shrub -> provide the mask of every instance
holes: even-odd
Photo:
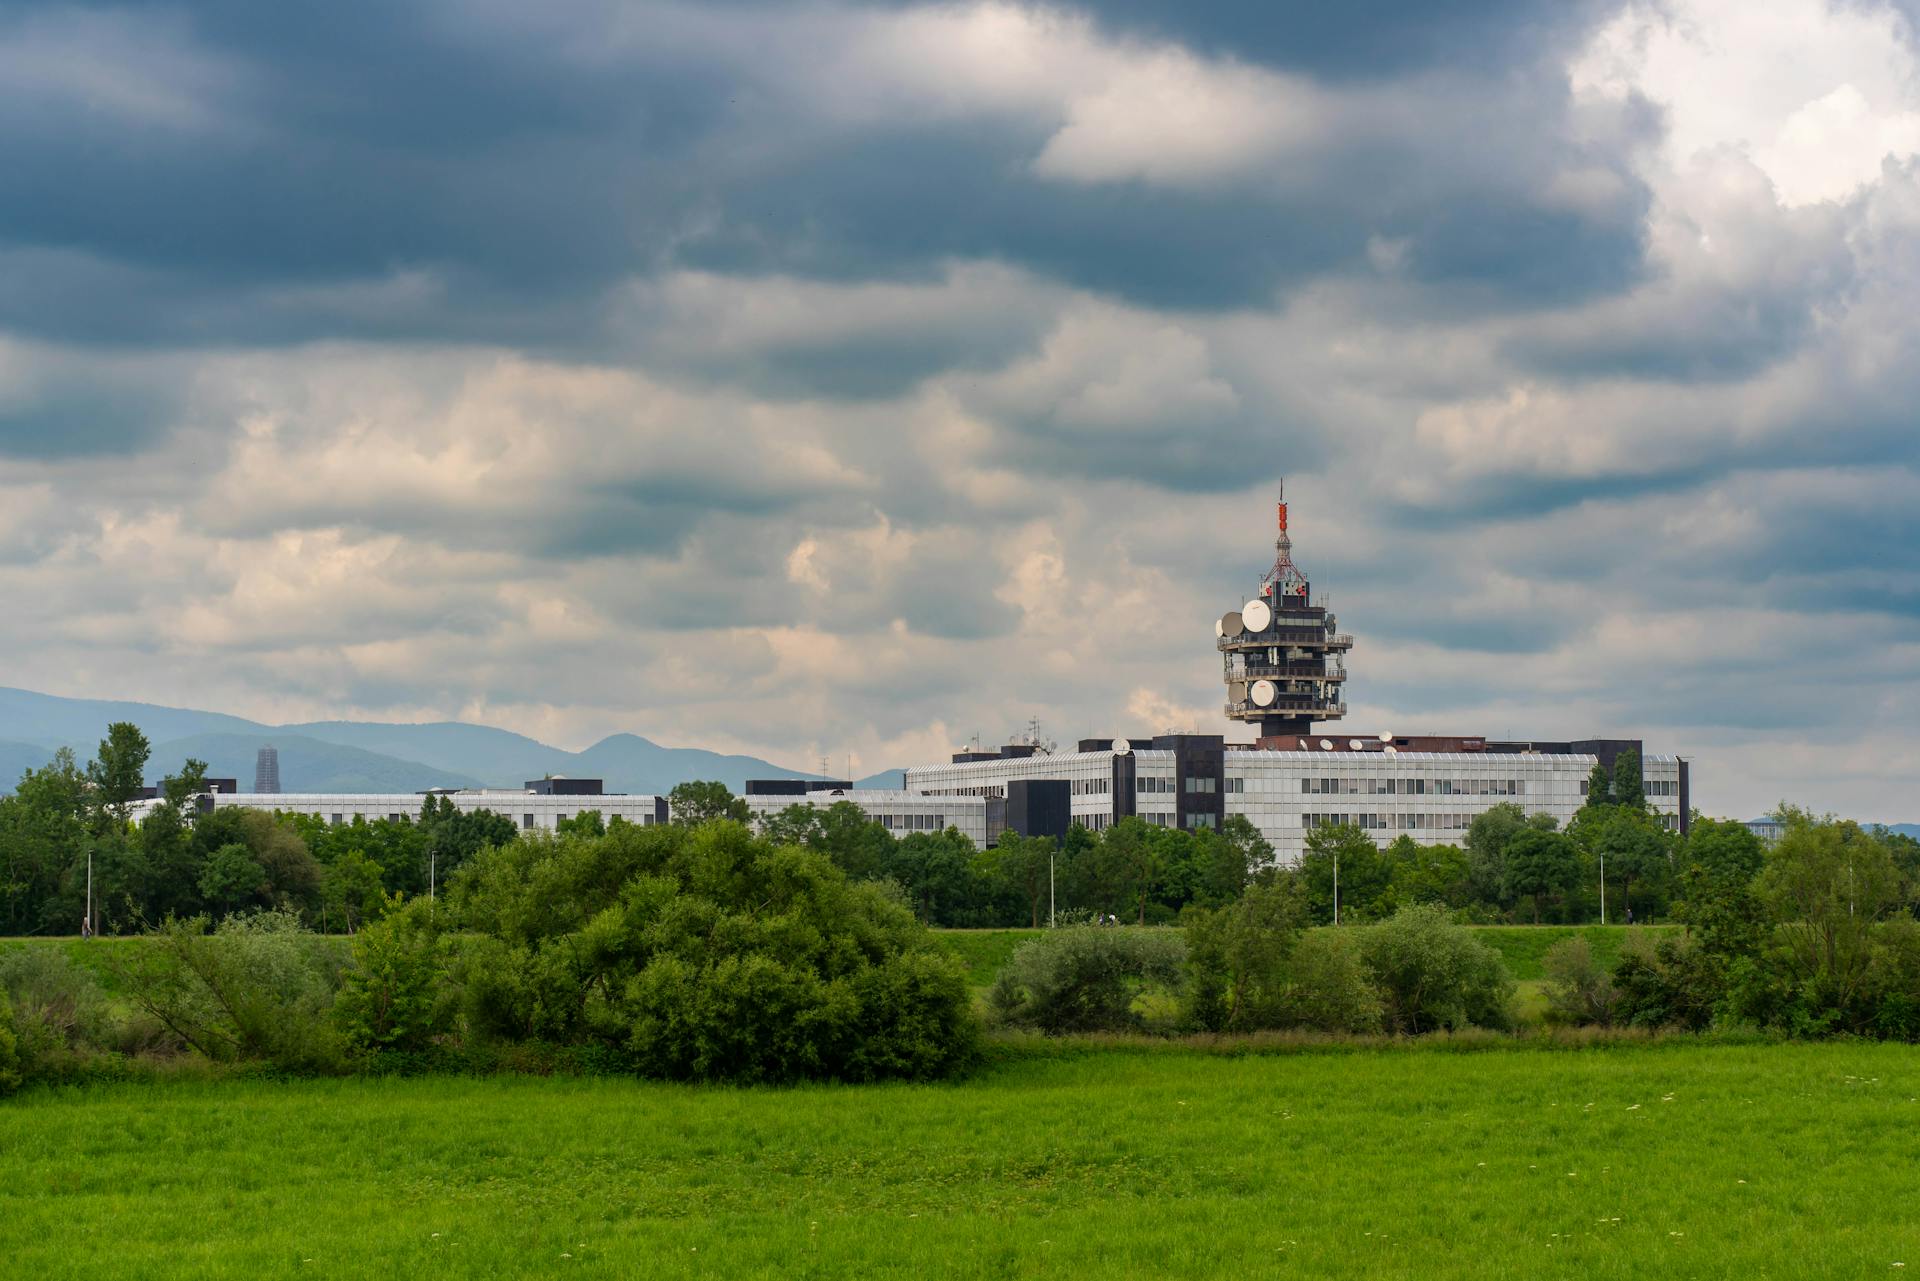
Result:
[[[1410,1033],[1474,1026],[1505,1028],[1512,1026],[1511,1002],[1514,984],[1495,951],[1449,920],[1446,911],[1435,904],[1404,907],[1386,922],[1363,928],[1361,952],[1381,1000],[1384,1022],[1388,1030]]]
[[[853,883],[823,854],[795,847],[778,848],[729,820],[692,827],[614,825],[606,833],[527,838],[482,854],[452,888],[460,921],[480,935],[462,948],[455,970],[470,1028],[506,1041],[542,1040],[603,1051],[593,1057],[653,1076],[738,1082],[945,1076],[958,1069],[977,1049],[977,1033],[963,971],[889,891]]]
[[[1208,1031],[1245,1031],[1286,1025],[1283,1007],[1287,997],[1289,959],[1299,937],[1305,908],[1293,883],[1251,886],[1239,901],[1217,909],[1197,909],[1187,913],[1185,934],[1191,979],[1183,1012],[1186,1025]]]
[[[1652,1028],[1673,1027],[1700,1032],[1711,1025],[1729,990],[1729,972],[1725,962],[1685,936],[1666,937],[1650,948],[1642,936],[1630,934],[1615,967],[1612,980],[1617,991],[1616,1018],[1627,1025]],[[1736,963],[1735,972],[1746,976],[1742,985],[1759,1003],[1768,1003],[1757,995],[1765,984],[1763,975],[1744,960]]]
[[[1076,927],[1053,930],[1016,950],[989,993],[989,1005],[998,1019],[1009,1026],[1036,1028],[1049,1033],[1135,1030],[1143,1021],[1132,1009],[1135,997],[1154,986],[1177,992],[1182,985],[1186,948],[1179,935],[1137,928]]]
[[[442,934],[437,904],[422,898],[402,906],[399,894],[385,904],[385,914],[353,937],[352,959],[333,1009],[334,1020],[350,1046],[357,1050],[416,1053],[426,1048],[450,1027],[454,1010],[447,974],[448,944]]]
[[[11,1004],[4,992],[0,992],[0,1097],[5,1097],[19,1088],[24,1079],[14,1026],[14,1017]]]
[[[1329,928],[1306,933],[1295,946],[1290,959],[1289,985],[1284,998],[1282,1021],[1275,1026],[1300,1027],[1322,1032],[1362,1034],[1379,1033],[1383,1023],[1382,1000],[1374,987],[1363,956],[1359,931]]]
[[[339,1067],[339,1047],[328,1015],[339,980],[339,965],[319,941],[291,912],[268,912],[226,919],[209,935],[204,917],[165,921],[132,956],[121,971],[133,1000],[188,1045],[217,1061],[263,1061],[287,1071],[321,1071]]]
[[[1549,948],[1542,962],[1547,982],[1545,990],[1549,1022],[1578,1026],[1594,1025],[1611,1026],[1615,1019],[1618,994],[1610,974],[1595,961],[1590,945],[1584,937],[1574,936],[1559,941]]]

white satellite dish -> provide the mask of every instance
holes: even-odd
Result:
[[[1276,693],[1276,688],[1272,681],[1262,679],[1254,682],[1250,688],[1250,697],[1257,706],[1264,707],[1270,706],[1274,701]]]
[[[1391,743],[1393,735],[1388,732],[1380,732],[1377,737],[1383,743]]]
[[[1246,602],[1243,606],[1241,613],[1246,630],[1253,632],[1263,632],[1272,621],[1272,609],[1264,600],[1256,598]]]
[[[1230,611],[1223,616],[1217,625],[1220,634],[1224,637],[1236,636],[1244,630],[1242,615],[1236,611]]]
[[[1224,618],[1221,620],[1216,620],[1215,633],[1217,638],[1223,638],[1225,634],[1224,625]]]
[[[1387,745],[1383,750],[1389,756],[1397,755],[1397,748],[1391,745]]]
[[[1353,751],[1359,751],[1363,749],[1364,745],[1363,740],[1357,738],[1349,740],[1348,745],[1349,749]]]
[[[1117,755],[1126,755],[1130,753],[1131,749],[1130,743],[1127,740],[1123,739],[1115,739],[1112,744],[1112,751]]]
[[[1320,739],[1319,743],[1320,749],[1329,751],[1333,750],[1333,745],[1331,741],[1324,739]]]

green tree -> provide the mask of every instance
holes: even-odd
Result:
[[[1789,808],[1783,812],[1787,830],[1772,849],[1755,885],[1760,899],[1774,919],[1784,968],[1801,989],[1803,999],[1812,1009],[1846,1011],[1860,995],[1873,961],[1873,926],[1896,909],[1900,901],[1900,881],[1887,848],[1849,821],[1820,818]]]
[[[1218,909],[1195,909],[1184,916],[1190,977],[1184,1014],[1189,1024],[1211,1032],[1238,1031],[1285,1026],[1291,990],[1289,966],[1307,916],[1295,882],[1251,886],[1238,900]]]
[[[1617,803],[1599,811],[1582,811],[1573,827],[1576,840],[1597,860],[1603,860],[1609,888],[1618,885],[1622,904],[1631,909],[1634,882],[1659,880],[1667,875],[1672,867],[1666,834],[1644,809]]]
[[[1594,807],[1604,807],[1612,803],[1612,774],[1604,763],[1596,761],[1589,775],[1585,806]]]
[[[906,892],[916,916],[926,923],[943,926],[974,924],[970,916],[983,896],[975,871],[975,848],[969,838],[951,827],[938,833],[914,832],[898,841],[891,866],[892,876]]]
[[[1338,919],[1344,923],[1370,920],[1381,911],[1392,878],[1388,860],[1367,832],[1349,823],[1317,827],[1308,834],[1298,874],[1304,886],[1307,905],[1313,919],[1323,924],[1335,921],[1336,884],[1338,892]]]
[[[669,810],[673,822],[685,826],[694,826],[716,819],[727,819],[744,824],[749,821],[750,811],[745,800],[734,796],[724,783],[712,781],[690,781],[678,784],[669,792]]]
[[[451,1028],[455,1009],[447,972],[451,949],[442,931],[442,914],[437,903],[421,899],[403,905],[396,895],[384,905],[383,915],[354,936],[352,955],[333,1014],[349,1045],[363,1051],[421,1052]]]
[[[1390,843],[1385,853],[1390,869],[1390,903],[1395,908],[1417,903],[1439,903],[1454,908],[1463,907],[1470,901],[1468,856],[1462,848],[1449,844],[1424,845],[1403,833]]]
[[[5,916],[0,932],[21,935],[50,929],[60,933],[72,932],[81,916],[86,852],[94,839],[89,825],[90,785],[70,749],[61,748],[46,767],[24,772],[11,797],[0,798],[0,894],[4,894]],[[76,885],[82,887],[79,893],[67,892]]]
[[[1508,843],[1521,831],[1532,829],[1553,830],[1553,819],[1547,815],[1529,816],[1518,803],[1501,802],[1476,815],[1469,824],[1465,841],[1468,865],[1468,892],[1473,901],[1509,907],[1514,901],[1506,889],[1505,863]]]
[[[236,841],[221,846],[204,860],[196,886],[202,899],[217,917],[259,906],[271,897],[271,888],[267,875],[246,844]]]
[[[1504,849],[1503,891],[1508,898],[1531,897],[1535,924],[1542,920],[1544,902],[1549,897],[1566,893],[1574,885],[1578,872],[1578,856],[1574,845],[1565,834],[1528,828],[1515,834]]]
[[[132,722],[114,722],[108,726],[107,736],[100,742],[96,757],[87,767],[87,776],[94,789],[95,803],[103,822],[124,825],[133,801],[138,798],[144,786],[145,770],[150,754],[150,746],[144,733]]]
[[[1146,992],[1178,993],[1184,978],[1185,947],[1180,937],[1165,931],[1081,926],[1052,930],[1018,947],[989,992],[988,1003],[996,1018],[1008,1026],[1031,1027],[1050,1034],[1126,1030],[1139,1027],[1144,1020],[1135,1007],[1135,999]]]
[[[329,923],[336,922],[352,934],[367,920],[377,919],[386,902],[381,869],[359,849],[346,852],[325,869],[322,881],[322,893]]]
[[[1642,762],[1638,749],[1628,747],[1616,757],[1612,772],[1611,800],[1614,805],[1643,812],[1648,807],[1644,792]]]
[[[1386,1025],[1390,1030],[1414,1034],[1471,1025],[1499,1028],[1511,1026],[1513,983],[1495,951],[1449,920],[1444,909],[1435,904],[1403,908],[1392,917],[1362,931],[1363,957],[1381,998]]]
[[[981,856],[982,873],[1025,907],[1030,927],[1037,928],[1041,923],[1043,908],[1046,903],[1055,852],[1054,840],[1049,837],[1026,837],[1014,831],[1003,831],[997,843]]]

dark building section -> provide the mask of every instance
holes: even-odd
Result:
[[[1058,841],[1065,840],[1071,825],[1071,783],[1066,780],[1036,780],[1011,780],[1006,787],[1006,828],[1028,837],[1050,837]]]
[[[1689,762],[1681,757],[1678,761],[1678,789],[1679,829],[1683,836],[1690,832],[1690,779]]]
[[[526,790],[538,795],[557,796],[603,796],[603,779],[550,777],[537,780],[530,780],[525,783]]]
[[[854,783],[848,780],[802,779],[747,780],[745,784],[744,796],[804,796],[815,791],[845,791],[854,789]]]
[[[1137,815],[1137,761],[1130,746],[1121,746],[1128,740],[1084,740],[1080,750],[1115,750],[1111,763],[1111,795],[1113,799],[1113,820]],[[1086,748],[1085,741],[1111,742],[1117,746],[1111,748]]]
[[[214,792],[230,795],[238,794],[237,778],[207,778],[202,781],[198,795],[206,795]],[[156,786],[142,786],[135,799],[148,800],[158,799],[161,794],[160,788]]]
[[[1156,736],[1150,744],[1154,750],[1171,750],[1174,754],[1177,825],[1183,829],[1210,828],[1217,830],[1224,819],[1224,738],[1219,735],[1177,734]]]

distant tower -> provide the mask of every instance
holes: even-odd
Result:
[[[1255,595],[1216,623],[1217,648],[1223,655],[1228,700],[1224,711],[1230,719],[1259,724],[1261,739],[1312,734],[1315,721],[1336,720],[1346,713],[1340,685],[1345,679],[1344,655],[1351,647],[1353,638],[1337,633],[1335,617],[1323,607],[1309,604],[1309,582],[1291,560],[1287,505],[1283,486],[1277,512],[1276,560]]]
[[[256,759],[255,781],[253,790],[255,794],[279,794],[281,790],[277,749],[270,745],[259,748]]]

